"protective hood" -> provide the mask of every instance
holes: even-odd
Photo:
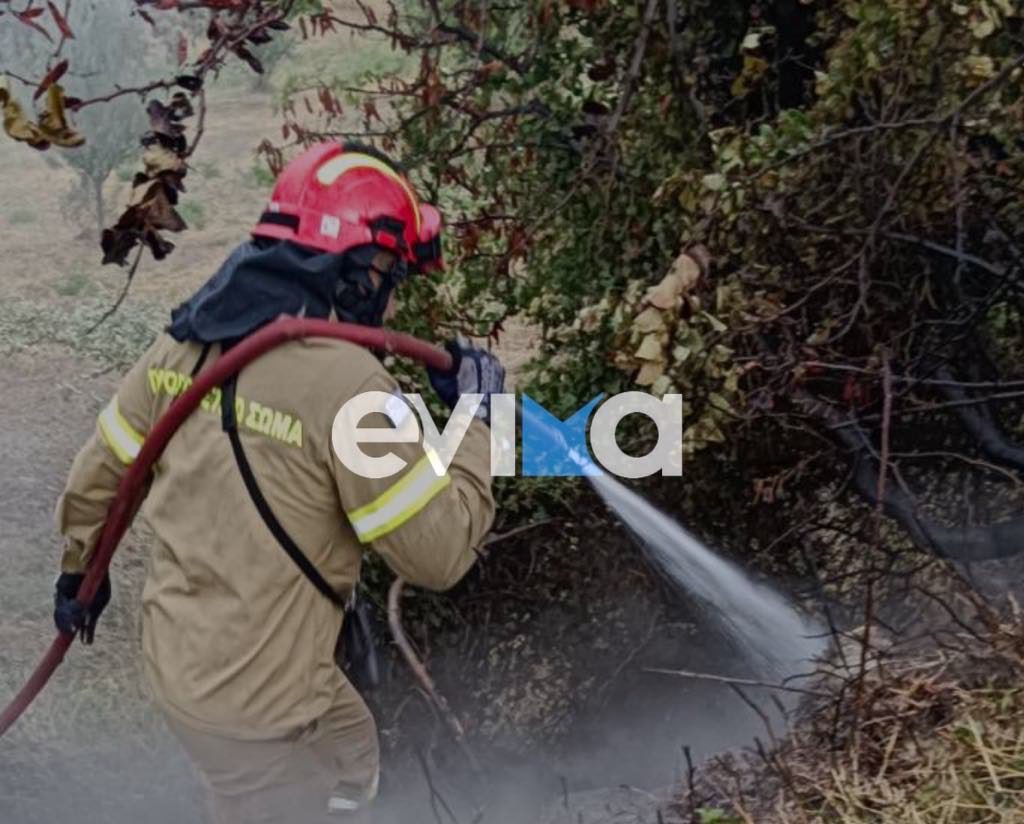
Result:
[[[191,341],[206,344],[241,339],[284,314],[294,316],[327,319],[331,314],[334,291],[343,256],[306,249],[286,241],[269,243],[248,241],[238,246],[226,260],[214,276],[189,299],[172,311],[168,333],[180,342]]]

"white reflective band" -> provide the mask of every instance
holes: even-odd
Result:
[[[105,441],[121,462],[127,465],[132,463],[140,452],[144,437],[135,431],[119,412],[116,395],[99,416],[98,422],[101,433]]]
[[[371,503],[347,514],[360,542],[366,543],[395,529],[421,510],[435,495],[450,483],[450,477],[446,474],[438,476],[432,468],[429,457],[425,456],[397,482]]]
[[[338,796],[331,796],[328,802],[328,812],[352,812],[360,809],[360,803]]]

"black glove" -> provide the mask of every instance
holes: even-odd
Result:
[[[80,634],[81,641],[88,646],[93,642],[96,625],[101,614],[111,599],[111,587],[109,575],[105,575],[89,607],[85,608],[76,598],[85,576],[81,574],[63,573],[58,577],[55,587],[55,599],[54,620],[58,631],[69,634]]]
[[[462,394],[484,394],[484,399],[476,413],[485,423],[490,423],[490,395],[504,392],[505,371],[497,357],[490,353],[472,346],[463,339],[447,342],[446,348],[452,355],[453,365],[450,371],[441,371],[428,367],[428,375],[432,386],[442,401],[450,408],[454,408]]]

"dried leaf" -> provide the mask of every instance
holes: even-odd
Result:
[[[666,326],[663,315],[658,309],[649,307],[636,316],[632,324],[633,329],[642,334],[646,334],[665,331]]]
[[[188,53],[188,41],[186,36],[183,32],[179,34],[179,38],[177,43],[176,54],[177,62],[179,66],[184,65],[187,59]]]
[[[268,33],[265,29],[257,29],[247,34],[246,39],[247,41],[255,45],[264,45],[273,42],[273,36]]]
[[[163,260],[175,248],[173,243],[165,239],[154,229],[145,233],[143,237],[143,242],[150,248],[151,252],[156,260]]]
[[[671,378],[667,375],[663,374],[654,381],[650,386],[651,393],[658,397],[662,397],[674,388]]]
[[[27,143],[34,148],[41,150],[49,148],[49,143],[42,134],[38,126],[29,120],[20,104],[11,94],[7,85],[6,79],[0,79],[0,104],[3,108],[3,116],[4,130],[12,139]]]
[[[76,132],[67,122],[64,100],[64,92],[62,87],[55,83],[48,88],[46,107],[39,120],[39,128],[46,139],[55,145],[65,148],[74,148],[85,144],[85,138]]]
[[[664,362],[645,362],[639,371],[635,379],[636,384],[642,386],[650,386],[662,377],[664,373]]]
[[[63,37],[67,39],[75,39],[74,35],[63,15],[50,0],[48,0],[47,4],[51,15],[59,29]]]
[[[162,188],[162,183],[158,180],[152,179],[144,175],[140,174],[136,176],[135,181],[128,203],[129,208],[140,205],[153,195],[156,190]]]
[[[194,109],[191,102],[183,92],[176,92],[172,95],[169,107],[172,111],[172,115],[177,121],[185,118],[190,117],[194,114]]]
[[[148,176],[154,177],[163,172],[174,172],[181,171],[184,165],[183,160],[174,152],[160,145],[152,145],[145,150],[142,158]]]
[[[34,29],[43,35],[52,42],[53,38],[49,32],[34,20],[38,17],[45,11],[42,7],[25,9],[24,11],[15,13],[15,17],[23,24]]]
[[[182,75],[175,78],[175,83],[190,92],[195,93],[199,91],[202,87],[203,83],[202,79],[193,75]]]
[[[154,99],[149,102],[146,107],[146,112],[149,117],[151,130],[154,132],[172,136],[180,134],[182,129],[181,125],[173,122],[171,109],[165,106],[159,101]]]
[[[101,246],[103,253],[102,264],[115,263],[122,266],[126,264],[128,255],[135,247],[138,241],[138,234],[134,231],[115,228],[113,229],[104,229],[101,236]]]
[[[658,335],[653,333],[645,336],[634,355],[637,359],[651,361],[662,360],[664,357],[664,348]]]
[[[255,73],[260,74],[264,74],[264,68],[260,60],[250,51],[242,45],[238,45],[233,50],[235,54],[246,62]]]
[[[36,93],[32,95],[32,100],[37,100],[45,94],[47,89],[59,80],[68,70],[68,60],[64,59],[59,62],[39,81],[39,85],[36,89]]]
[[[163,229],[176,232],[186,229],[187,225],[170,203],[161,184],[153,195],[144,205],[147,225],[154,229]]]

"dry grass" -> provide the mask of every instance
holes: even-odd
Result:
[[[913,654],[874,646],[862,667],[859,654],[847,655],[848,666],[840,663],[841,653],[817,673],[815,690],[824,690],[830,696],[805,707],[793,731],[769,750],[760,747],[758,754],[717,759],[693,782],[682,804],[693,822],[705,821],[709,809],[716,810],[714,821],[766,824],[1017,824],[1024,821],[1024,615],[1015,607],[1000,619],[979,603],[975,618],[983,626]]]

